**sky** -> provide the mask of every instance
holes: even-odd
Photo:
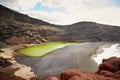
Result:
[[[12,9],[17,11],[28,15],[32,17],[40,19],[46,21],[50,23],[64,25],[71,24],[83,21],[91,21],[99,23],[107,24],[112,25],[116,25],[120,26],[120,0],[0,0],[0,4],[1,4]]]

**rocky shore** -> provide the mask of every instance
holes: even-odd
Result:
[[[45,56],[41,58],[34,58],[21,55],[15,52],[16,49],[24,48],[30,46],[35,45],[37,44],[32,44],[28,45],[28,44],[11,45],[0,48],[0,80],[44,80],[47,78],[48,78],[47,80],[81,80],[81,78],[83,78],[82,80],[88,79],[93,80],[98,80],[96,79],[104,80],[108,79],[109,80],[119,80],[120,64],[120,60],[119,56],[118,58],[113,57],[113,58],[103,60],[102,64],[99,66],[99,70],[98,67],[98,65],[96,63],[90,56],[91,56],[94,54],[99,54],[103,52],[102,48],[107,47],[109,48],[112,45],[117,43],[115,43],[95,42],[94,43],[88,42],[85,43],[82,43],[74,45],[69,46],[58,50],[56,50]],[[50,76],[57,76],[55,77],[48,77]],[[96,72],[96,73],[93,72],[97,71]],[[68,78],[70,79],[65,79]],[[60,74],[61,72],[61,76]]]
[[[104,59],[100,65],[98,69],[95,73],[91,73],[87,72],[77,69],[70,69],[62,71],[60,75],[60,78],[54,77],[52,76],[45,80],[120,80],[120,58],[114,57],[112,57],[108,59]]]

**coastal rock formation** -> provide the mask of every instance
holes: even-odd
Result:
[[[0,72],[0,80],[26,80],[28,79],[26,79],[12,75],[3,73]],[[36,80],[36,78],[34,77],[30,79],[29,80]]]
[[[0,80],[36,80],[36,77],[32,71],[31,73],[31,68],[27,66],[23,65],[20,64],[14,61],[10,62],[10,60],[2,57],[0,57]]]
[[[103,59],[102,64],[100,64],[98,71],[95,73],[101,75],[108,77],[115,78],[120,80],[120,58],[112,57],[108,59]]]
[[[60,74],[60,79],[54,77],[50,77],[47,79],[45,80],[120,80],[120,58],[114,57],[112,57],[108,59],[104,59],[102,63],[103,64],[100,64],[98,71],[95,73],[91,73],[82,71],[78,69],[70,69],[62,71],[61,76]]]
[[[0,49],[0,80],[36,80],[36,74],[35,76],[34,72],[31,71],[31,67],[24,65],[18,63],[14,58],[12,52],[13,52],[11,48],[11,51],[9,47],[9,50],[2,48],[4,49]]]

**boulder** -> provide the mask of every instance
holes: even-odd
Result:
[[[77,69],[70,69],[62,71],[60,75],[60,78],[58,78],[52,77],[52,76],[45,80],[120,80],[120,58],[114,57],[112,57],[108,59],[104,59],[100,65],[98,69],[99,70],[94,73],[87,72]]]

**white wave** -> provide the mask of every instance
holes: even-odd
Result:
[[[120,57],[120,45],[119,44],[116,44],[112,45],[108,48],[104,48],[102,49],[105,51],[100,54],[96,54],[93,58],[98,64],[101,64],[103,59],[107,59],[114,56],[119,57]]]

